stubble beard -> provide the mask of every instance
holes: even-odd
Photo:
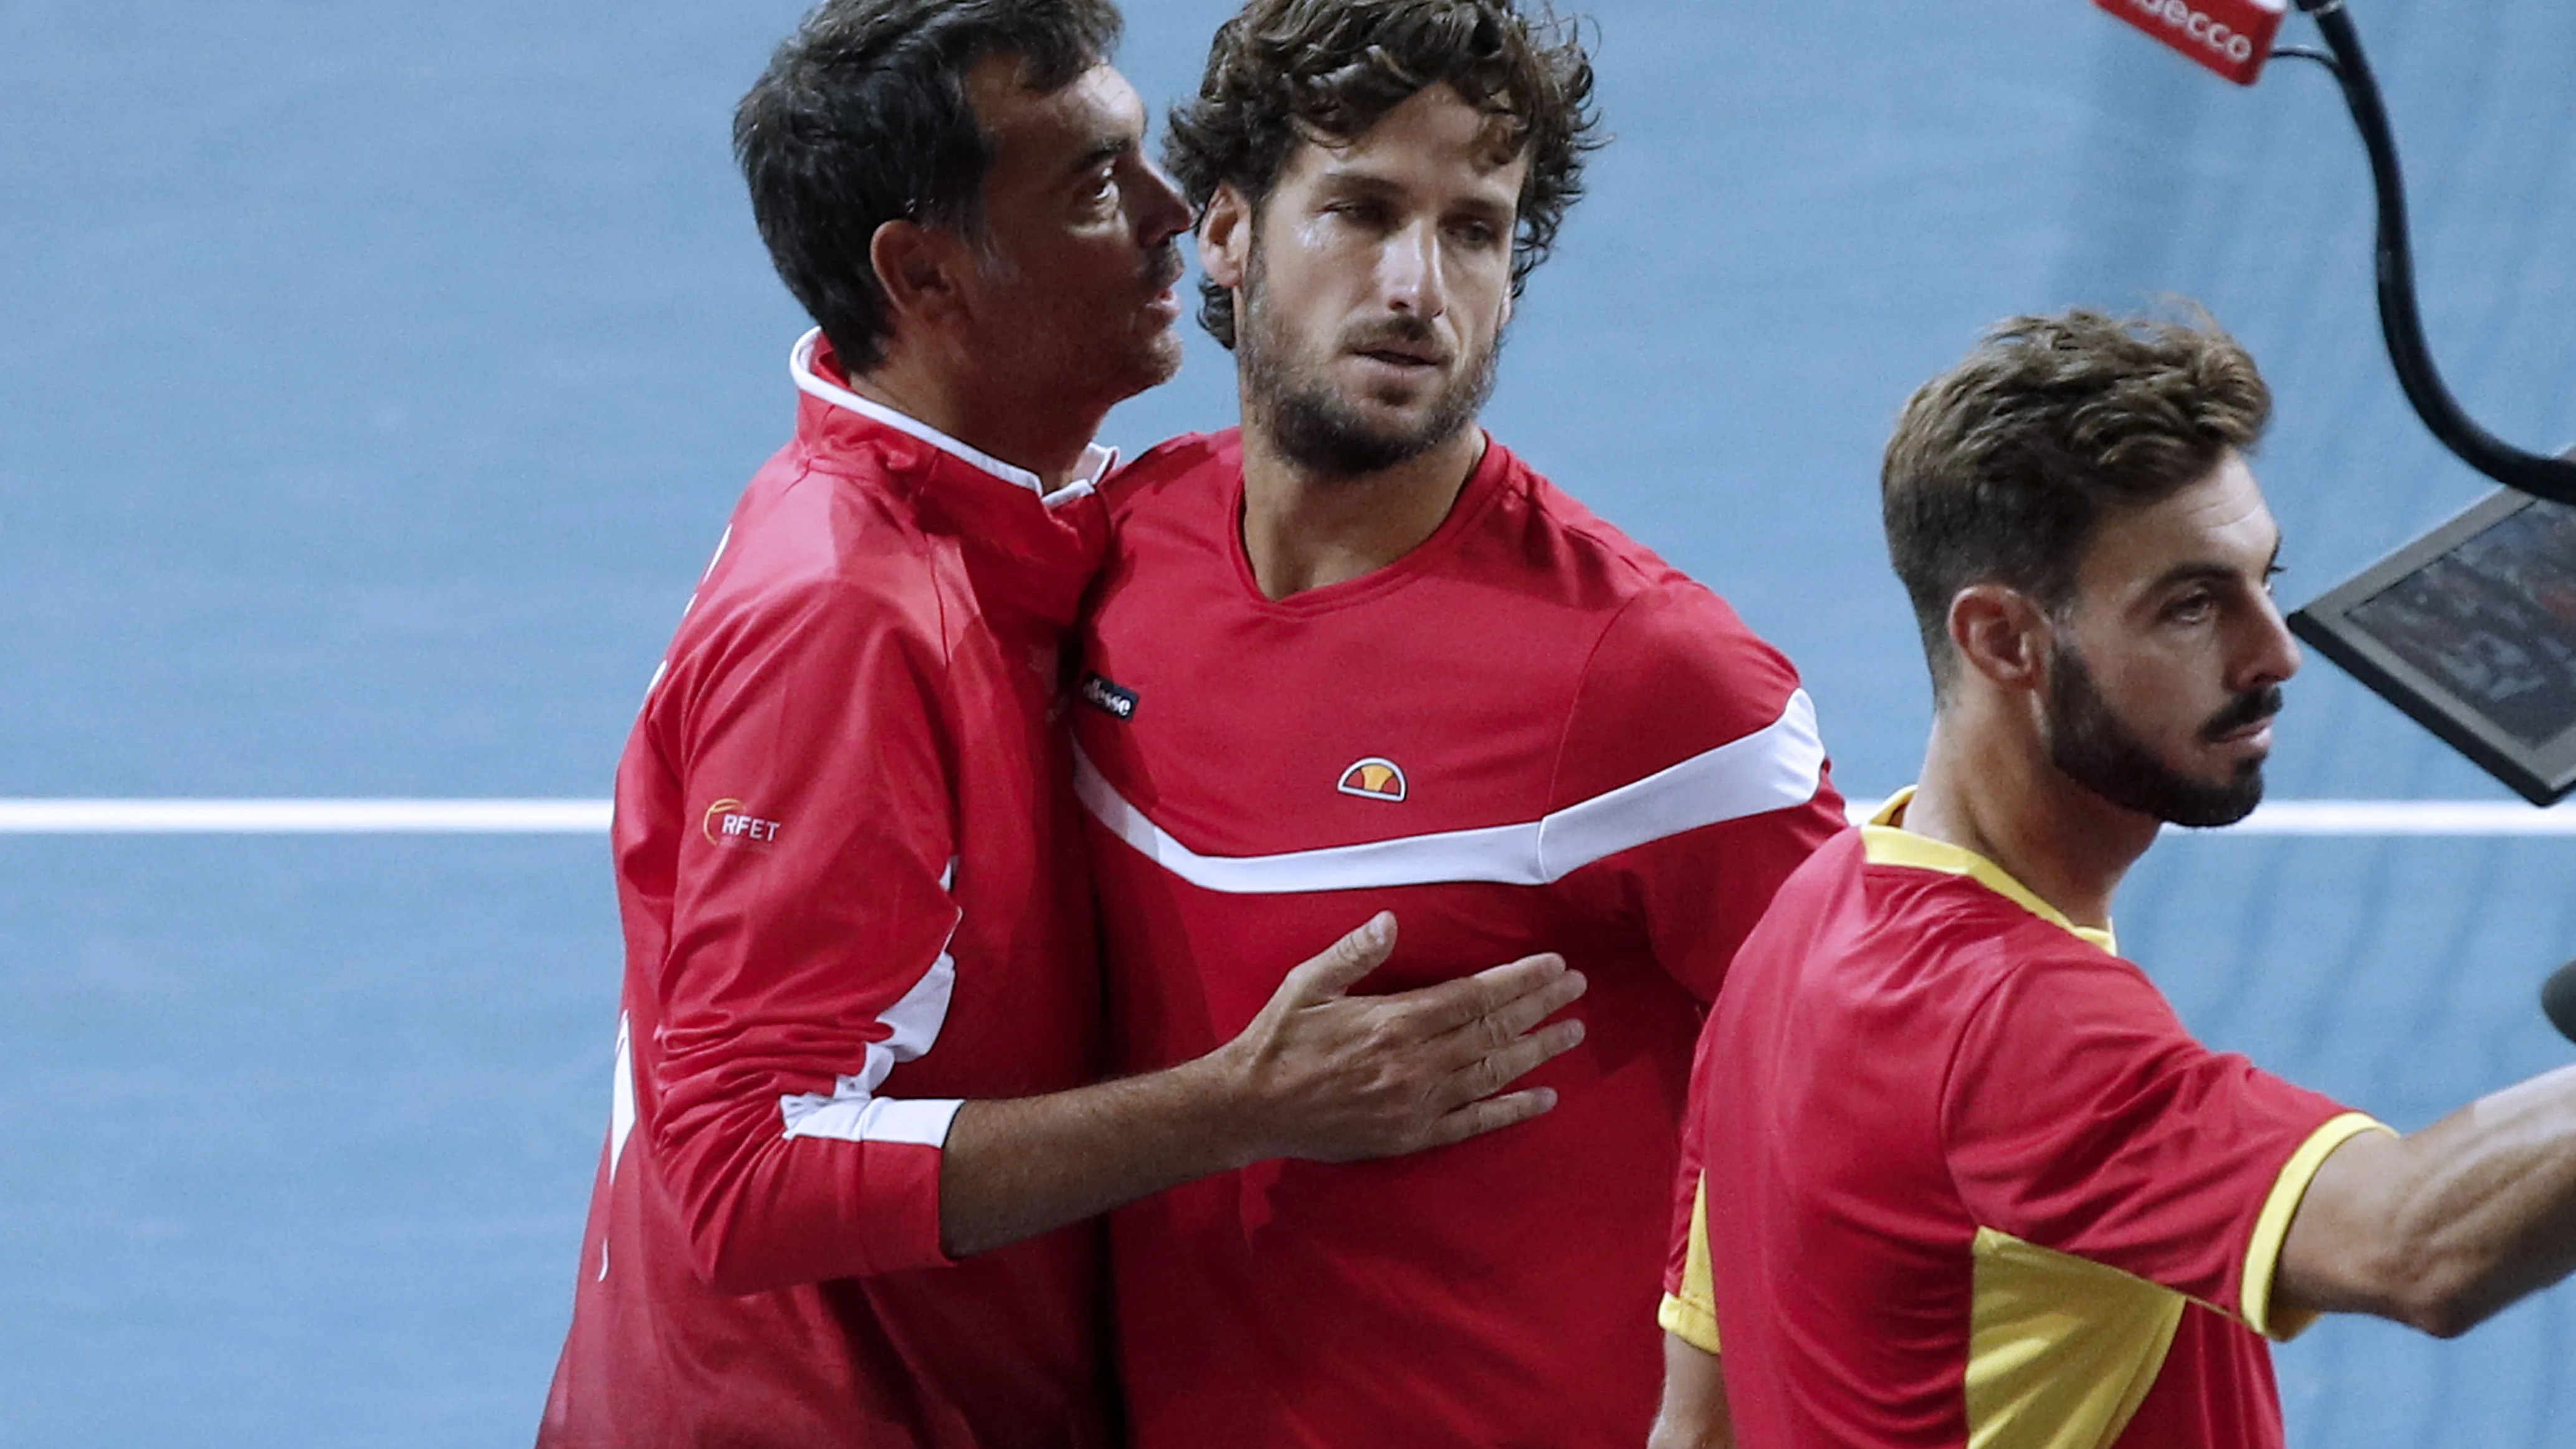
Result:
[[[979,277],[993,294],[1009,299],[1016,291],[1029,299],[996,307],[1000,330],[991,336],[986,356],[996,360],[994,371],[1015,374],[1032,394],[1053,403],[1091,399],[1104,409],[1167,382],[1180,371],[1185,350],[1175,325],[1151,321],[1141,305],[1118,326],[1103,326],[1097,317],[1067,317],[1051,307],[1012,259],[990,244],[979,244],[974,253]],[[1147,255],[1136,278],[1142,296],[1150,298],[1177,281],[1185,271],[1176,241]]]
[[[1324,478],[1352,478],[1378,473],[1412,460],[1459,434],[1477,418],[1493,387],[1500,348],[1499,336],[1450,379],[1415,425],[1384,427],[1372,423],[1346,402],[1315,360],[1299,356],[1281,318],[1265,305],[1264,268],[1257,247],[1249,263],[1242,293],[1237,342],[1248,422],[1257,425],[1283,457],[1305,473]],[[1418,318],[1400,315],[1378,333],[1391,340],[1429,341],[1431,326]]]
[[[2218,782],[2196,779],[2171,768],[2116,715],[2079,654],[2069,645],[2052,647],[2047,715],[2049,757],[2054,766],[2073,781],[2118,806],[2170,824],[2199,828],[2231,825],[2251,814],[2264,795],[2261,759],[2245,760],[2229,778]],[[2268,717],[2280,709],[2281,692],[2276,684],[2238,697],[2200,728],[2205,739]]]

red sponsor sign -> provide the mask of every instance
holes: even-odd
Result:
[[[2259,77],[2285,13],[2287,0],[2094,0],[2098,7],[2127,21],[2231,81],[2250,86]]]

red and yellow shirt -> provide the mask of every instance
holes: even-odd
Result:
[[[1739,956],[1698,1050],[1687,1172],[1698,1187],[1668,1270],[1664,1326],[1723,1357],[1738,1438],[1747,1446],[2266,1446],[2283,1442],[2266,1337],[2287,1338],[2306,1326],[2270,1302],[2277,1256],[2303,1192],[2328,1154],[2377,1122],[2194,1041],[2141,970],[2117,956],[2109,933],[2078,928],[1987,859],[1899,828],[1903,795],[1871,826],[1826,846],[1788,882]]]

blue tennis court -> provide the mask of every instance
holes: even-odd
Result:
[[[740,486],[789,426],[788,346],[804,324],[761,254],[726,153],[729,111],[799,4],[449,4],[0,0],[0,800],[192,797],[597,799],[674,620]],[[2280,394],[2280,421],[2257,466],[2288,536],[2283,597],[2303,601],[2487,491],[2424,433],[2396,390],[2370,305],[2369,180],[2341,100],[2323,74],[2284,62],[2249,92],[2208,77],[2080,0],[1911,6],[1594,0],[1609,150],[1517,316],[1489,426],[1583,499],[1722,591],[1805,670],[1847,791],[1878,796],[1911,777],[1928,704],[1910,618],[1877,542],[1876,455],[1903,396],[2006,313],[2193,294],[2247,340]],[[603,835],[0,833],[0,1444],[442,1446],[526,1441],[565,1325],[585,1199],[607,1117],[620,949]],[[2170,836],[2122,897],[2121,936],[2203,1035],[2404,1126],[2575,1055],[2535,1010],[2536,983],[2576,949],[2576,836]],[[2410,163],[2431,344],[2470,413],[2513,442],[2554,453],[2576,436],[2576,9],[2551,0],[2352,0]],[[2552,1445],[2576,1412],[2576,1291],[2559,1289],[2448,1345],[2371,1322],[2331,1321],[2276,1356],[2299,1447]],[[2284,800],[2509,800],[2500,788],[2319,659],[2291,686],[2271,788]],[[1136,0],[1121,65],[1157,106],[1189,87],[1224,0]],[[1231,366],[1198,338],[1182,378],[1112,417],[1124,446],[1231,420]]]

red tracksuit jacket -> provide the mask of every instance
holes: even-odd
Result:
[[[795,354],[802,399],[796,438],[754,478],[657,674],[618,770],[613,844],[627,952],[613,1117],[592,1200],[570,1329],[538,1440],[544,1446],[734,1445],[1082,1449],[1109,1443],[1094,1228],[1080,1226],[952,1264],[938,1245],[940,1150],[959,1100],[1067,1089],[1097,1075],[1101,993],[1061,732],[1061,641],[1104,543],[1098,501],[1080,484],[1040,501],[1036,480],[846,393],[810,336]]]

